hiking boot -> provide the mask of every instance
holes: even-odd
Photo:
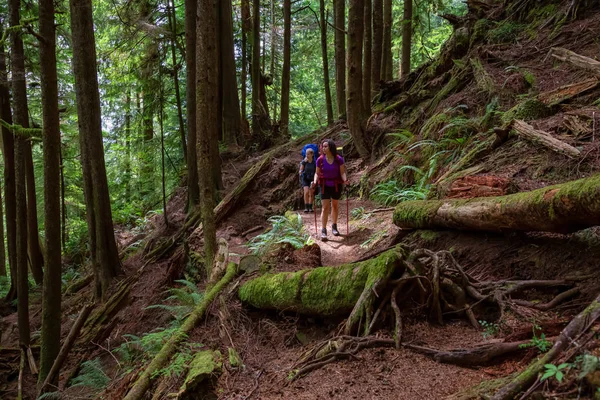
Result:
[[[334,236],[339,236],[340,234],[337,228],[337,224],[332,224],[332,232]]]
[[[313,207],[312,203],[311,205],[310,203],[308,206],[308,212],[310,213],[314,212]]]
[[[322,241],[326,241],[328,240],[327,237],[327,232],[326,228],[322,228],[321,235],[321,239]]]
[[[310,211],[308,205],[306,205],[305,204],[304,213],[309,213]]]

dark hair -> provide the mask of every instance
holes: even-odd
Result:
[[[329,149],[335,159],[337,156],[337,147],[335,143],[332,139],[326,139],[322,141],[324,142],[322,143],[327,142]],[[325,155],[324,151],[323,154]]]

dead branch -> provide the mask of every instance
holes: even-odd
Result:
[[[555,138],[547,132],[535,129],[530,125],[523,121],[519,120],[515,120],[512,125],[513,129],[521,136],[530,141],[548,148],[553,151],[570,157],[579,157],[581,153],[578,149],[563,142]]]
[[[564,48],[555,47],[551,49],[551,55],[555,58],[562,61],[566,62],[574,66],[591,72],[597,75],[600,75],[600,62],[595,60],[588,57],[582,56]]]
[[[584,333],[600,316],[600,293],[593,302],[573,319],[561,333],[551,350],[532,364],[512,381],[497,392],[492,398],[492,400],[504,400],[513,399],[521,392],[527,389],[536,379],[545,364],[551,363],[566,349],[574,344],[578,336]]]
[[[576,287],[561,293],[555,297],[548,303],[533,303],[528,301],[517,299],[511,301],[518,305],[536,309],[542,311],[547,311],[552,309],[559,304],[569,298],[579,293],[579,288]]]
[[[568,85],[565,85],[550,91],[541,93],[538,97],[538,100],[549,106],[553,106],[559,104],[580,94],[596,87],[600,82],[597,78],[590,78],[583,81]]]
[[[258,226],[251,228],[243,232],[241,235],[243,237],[249,234],[265,228],[261,225],[258,225]]]
[[[23,377],[25,366],[26,354],[25,356],[25,351],[22,347],[20,354],[20,362],[18,380],[17,393],[17,399],[22,399],[23,397]]]

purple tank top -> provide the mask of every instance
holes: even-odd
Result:
[[[340,166],[344,164],[344,160],[341,156],[337,155],[333,163],[331,164],[328,163],[324,154],[317,159],[317,166],[321,171],[321,178],[323,178],[325,186],[329,186],[331,187],[336,186],[336,180],[338,184],[341,180]]]

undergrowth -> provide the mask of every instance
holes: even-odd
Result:
[[[267,220],[273,225],[269,231],[255,237],[248,243],[248,247],[255,255],[263,255],[277,245],[287,243],[298,249],[313,243],[313,240],[307,231],[299,214],[291,212],[287,212],[284,216],[273,216]]]

